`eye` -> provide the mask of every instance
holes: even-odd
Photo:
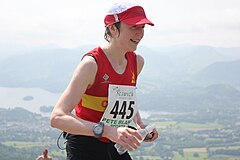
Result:
[[[131,26],[131,29],[136,29],[138,27],[136,26]]]
[[[131,29],[136,29],[145,28],[145,25],[138,25],[134,26],[131,26]]]

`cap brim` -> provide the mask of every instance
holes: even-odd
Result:
[[[142,25],[147,24],[153,26],[155,25],[151,22],[151,21],[144,17],[145,18],[141,17],[133,17],[135,18],[131,18],[123,20],[121,21],[129,25]]]

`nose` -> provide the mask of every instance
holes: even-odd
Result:
[[[142,35],[143,37],[144,33],[144,29],[145,25],[140,25],[142,26],[138,26],[137,30],[137,34]]]
[[[140,31],[144,30],[145,26],[146,25],[139,25],[135,27],[137,28],[136,29]]]
[[[141,28],[137,30],[136,35],[137,37],[142,38],[144,35],[144,28]]]
[[[144,28],[143,27],[141,28],[140,29],[141,34],[144,34]]]

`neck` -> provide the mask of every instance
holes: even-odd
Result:
[[[123,48],[121,48],[114,46],[110,43],[108,44],[107,44],[103,46],[102,47],[102,48],[109,60],[110,60],[115,63],[119,65],[123,64],[125,60],[125,55],[127,51],[122,49]]]
[[[107,46],[103,46],[102,48],[104,52],[112,66],[115,71],[116,72],[120,74],[124,73],[125,70],[127,65],[127,61],[125,57],[125,55],[127,51],[124,50],[120,48],[112,46],[113,45],[105,45]]]

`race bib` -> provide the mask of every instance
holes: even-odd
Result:
[[[117,127],[124,127],[128,126],[137,112],[137,103],[136,92],[136,88],[135,86],[115,85],[111,85],[110,83],[109,87],[108,92],[108,104],[106,109],[101,119],[101,123],[102,121],[106,125]]]

